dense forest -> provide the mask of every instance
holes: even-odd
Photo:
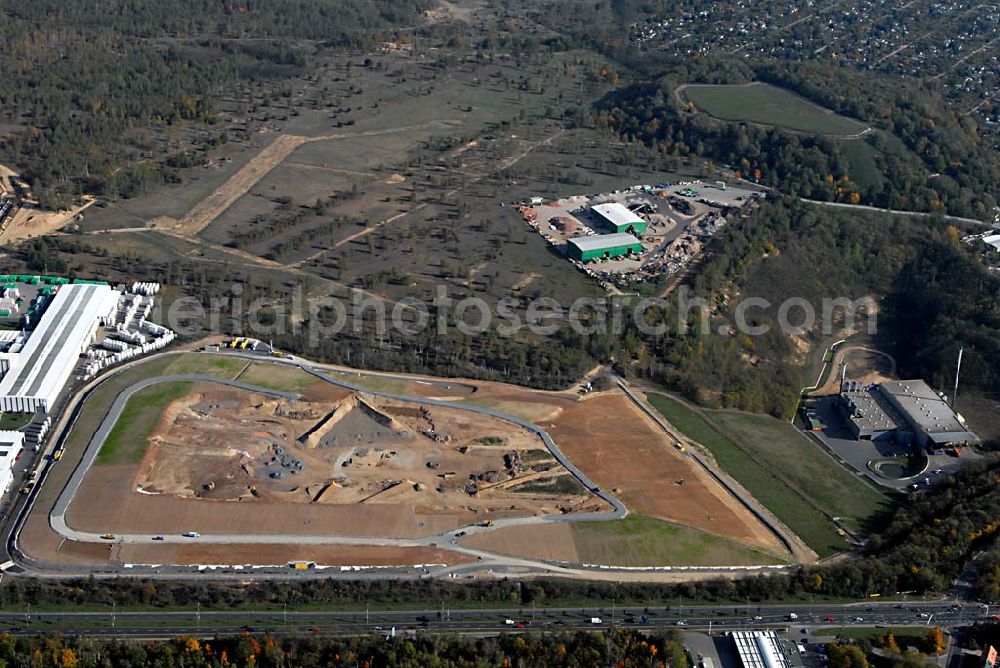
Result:
[[[788,417],[797,403],[800,388],[814,381],[804,359],[802,346],[826,345],[814,331],[795,337],[780,332],[777,317],[778,305],[790,298],[802,298],[812,305],[821,320],[823,299],[887,298],[876,322],[881,343],[898,356],[901,374],[928,379],[935,386],[946,387],[952,376],[958,347],[966,347],[965,387],[1000,392],[995,365],[1000,355],[1000,279],[986,270],[974,254],[959,243],[956,231],[941,221],[840,212],[785,198],[762,205],[719,236],[711,247],[710,256],[692,282],[693,293],[709,300],[715,311],[710,335],[697,326],[686,333],[652,339],[635,370],[669,385],[700,402]],[[752,297],[766,299],[772,307],[748,311],[749,325],[771,327],[768,333],[755,336],[740,334],[734,326],[735,309],[742,300]],[[720,322],[735,332],[729,336],[714,336]]]
[[[81,0],[44,0],[28,2],[0,0],[0,70],[4,75],[0,96],[0,159],[24,173],[43,207],[62,207],[73,197],[86,192],[111,198],[135,195],[179,179],[177,154],[225,141],[225,135],[213,130],[218,96],[243,94],[247,105],[281,89],[284,81],[302,72],[314,48],[301,40],[317,40],[330,45],[347,45],[368,40],[363,32],[416,21],[427,4],[422,0],[298,1],[146,0],[124,3]],[[181,130],[196,131],[187,138]]]
[[[599,50],[622,65],[622,79],[629,82],[600,105],[607,123],[618,133],[678,156],[700,156],[732,166],[745,177],[756,177],[790,195],[868,204],[905,210],[944,211],[956,215],[984,219],[992,216],[1000,177],[1000,154],[980,141],[976,119],[947,105],[944,84],[936,79],[890,76],[855,67],[847,62],[801,59],[792,46],[786,56],[746,58],[702,53],[680,57],[663,50],[643,50],[627,40],[629,25],[648,17],[714,13],[716,7],[701,0],[597,0],[549,0],[529,5],[535,19],[582,46]],[[688,107],[673,94],[679,85],[690,83],[741,84],[756,80],[768,82],[796,92],[843,115],[866,122],[876,130],[859,140],[840,140],[801,135],[744,124],[718,123]],[[754,12],[760,16],[782,11],[768,2]]]
[[[316,637],[310,638],[244,634],[236,637],[219,637],[209,640],[183,637],[168,641],[136,642],[111,642],[89,638],[0,636],[0,664],[13,668],[27,667],[36,668],[136,668],[144,666],[198,668],[282,668],[286,667],[379,668],[390,666],[402,668],[438,668],[484,666],[531,666],[576,667],[614,665],[632,668],[667,666],[674,668],[686,668],[690,665],[682,643],[673,630],[650,636],[634,630],[618,630],[602,635],[581,632],[539,635],[535,634],[474,639],[455,636],[423,636],[412,638],[384,639],[380,634],[347,638]]]
[[[774,62],[752,67],[744,62],[707,58],[697,61],[672,64],[651,80],[638,82],[614,92],[599,105],[610,128],[628,139],[641,141],[670,155],[704,157],[730,166],[742,176],[776,187],[785,194],[822,200],[860,203],[903,210],[940,211],[984,220],[993,214],[995,185],[1000,179],[1000,158],[992,151],[980,150],[970,119],[954,115],[931,85],[894,79],[890,82],[880,75],[819,63],[797,64]],[[876,131],[856,139],[841,139],[794,133],[743,123],[720,123],[682,103],[674,92],[682,83],[744,83],[761,80],[793,90],[840,113],[869,123]]]

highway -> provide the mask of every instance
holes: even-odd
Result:
[[[203,610],[122,612],[109,607],[105,612],[40,612],[28,610],[0,614],[0,630],[18,633],[49,631],[115,636],[170,637],[182,634],[209,635],[246,632],[353,634],[398,632],[488,634],[545,630],[600,630],[624,626],[649,630],[672,628],[718,632],[730,630],[788,629],[797,637],[822,634],[822,628],[889,626],[937,626],[948,628],[966,625],[983,618],[987,611],[974,604],[959,605],[950,601],[899,603],[800,604],[713,606],[664,605],[619,607],[609,601],[594,607],[542,607],[453,609],[429,600],[426,607],[382,611],[377,604],[359,604],[354,610],[253,610],[215,611]]]

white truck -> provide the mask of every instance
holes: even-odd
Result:
[[[602,622],[601,618],[597,617],[594,617],[590,618],[590,623],[593,624],[601,624]]]
[[[200,537],[200,533],[196,531],[188,531],[183,534],[184,537],[191,538],[196,538]]]
[[[788,614],[787,617],[788,620],[795,620],[799,619],[797,614],[793,612]]]

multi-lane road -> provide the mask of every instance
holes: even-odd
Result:
[[[454,609],[429,601],[427,607],[402,610],[381,610],[376,603],[345,611],[304,611],[288,610],[204,611],[197,609],[178,611],[124,612],[109,608],[105,611],[39,613],[26,607],[24,611],[0,614],[0,629],[14,633],[36,633],[42,631],[144,637],[195,634],[208,635],[234,633],[250,630],[258,632],[362,634],[395,632],[488,634],[506,631],[510,632],[574,630],[600,630],[624,626],[649,630],[672,628],[717,632],[754,629],[788,629],[797,637],[822,636],[824,628],[891,626],[937,626],[949,628],[968,624],[983,618],[989,612],[975,604],[956,604],[949,601],[902,603],[801,604],[716,606],[660,605],[644,607],[616,605],[610,601],[591,607],[536,607],[477,609]]]

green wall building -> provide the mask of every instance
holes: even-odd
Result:
[[[624,233],[617,234],[587,236],[574,238],[568,241],[568,254],[570,258],[583,262],[606,258],[612,258],[630,255],[637,255],[642,253],[641,243],[633,235]]]
[[[617,233],[625,233],[640,236],[645,233],[649,224],[639,216],[620,203],[612,202],[591,207],[592,213],[606,226],[611,228]]]

